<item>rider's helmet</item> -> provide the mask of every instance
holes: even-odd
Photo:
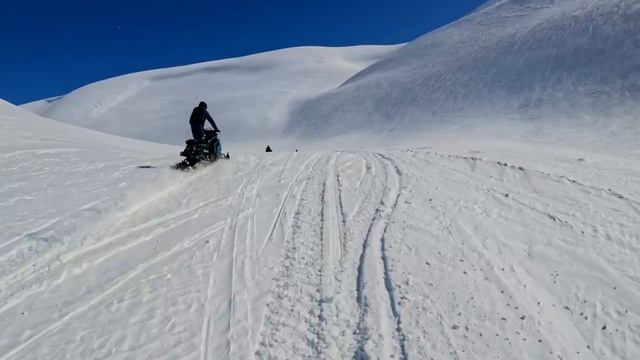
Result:
[[[207,107],[207,104],[203,101],[202,100],[199,104],[199,107],[205,109],[206,111]]]

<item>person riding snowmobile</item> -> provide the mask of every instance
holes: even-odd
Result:
[[[197,107],[193,111],[190,118],[190,123],[192,134],[194,139],[200,141],[205,137],[204,129],[205,121],[209,121],[213,128],[215,132],[220,132],[220,131],[215,122],[207,110],[207,104],[202,100]]]

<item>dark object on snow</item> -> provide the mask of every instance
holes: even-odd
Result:
[[[272,152],[272,150],[269,145],[267,145],[266,150],[266,152]]]
[[[217,136],[218,132],[216,130],[204,129],[204,139],[200,140],[192,139],[186,141],[186,148],[179,154],[186,158],[182,161],[174,166],[177,170],[187,171],[193,168],[201,162],[211,163],[219,159],[223,158],[221,144]]]
[[[227,152],[225,157],[226,159],[230,159],[230,155],[229,152]]]
[[[140,169],[153,169],[157,168],[155,166],[147,165],[142,165],[137,167]]]
[[[209,121],[215,131],[220,132],[220,131],[215,122],[207,110],[207,104],[204,102],[200,102],[198,106],[193,109],[189,122],[191,127],[192,134],[194,139],[199,140],[203,139],[205,136],[204,129],[205,121]]]

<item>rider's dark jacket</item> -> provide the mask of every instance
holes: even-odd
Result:
[[[203,129],[206,119],[211,124],[214,130],[219,131],[219,130],[215,122],[206,109],[200,107],[196,107],[193,111],[190,118],[190,124],[198,126]]]

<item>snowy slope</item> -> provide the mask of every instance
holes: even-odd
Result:
[[[281,153],[237,157],[188,174],[167,170],[179,148],[166,147],[100,134],[42,118],[0,102],[0,359],[140,359],[354,358],[405,359],[640,359],[640,260],[640,159],[636,153],[606,154],[524,144],[489,143],[465,139],[412,149]],[[139,169],[139,165],[154,165],[155,169]]]
[[[173,144],[183,144],[185,138],[189,138],[188,115],[201,99],[207,101],[210,111],[222,130],[226,143],[244,142],[279,134],[285,126],[292,103],[338,86],[355,73],[394,50],[397,46],[360,46],[343,48],[308,47],[287,49],[244,57],[126,75],[88,85],[64,96],[25,105],[26,108],[46,117],[97,130],[133,138]]]
[[[331,135],[363,131],[371,133],[417,133],[421,128],[430,130],[454,124],[462,129],[478,127],[491,132],[507,130],[507,126],[518,132],[541,133],[543,137],[563,129],[573,132],[595,134],[600,142],[634,141],[637,146],[640,100],[640,3],[635,0],[493,0],[464,18],[418,39],[357,74],[339,88],[320,95],[296,109],[292,117],[290,130],[308,136]]]

